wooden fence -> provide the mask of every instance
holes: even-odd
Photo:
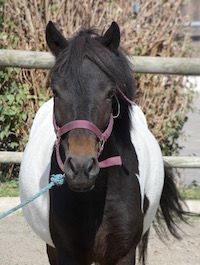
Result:
[[[163,158],[166,165],[169,165],[170,167],[177,168],[200,168],[200,157],[170,157],[164,156]],[[24,152],[7,152],[1,151],[0,154],[0,163],[11,164],[20,164],[22,159],[23,153]]]
[[[192,75],[200,75],[200,59],[192,58],[180,58],[154,57],[145,57],[147,56],[141,57],[134,56],[132,57],[128,57],[131,63],[133,71],[139,73],[144,73],[167,74]],[[54,64],[54,56],[47,52],[20,51],[14,50],[0,50],[0,67],[12,67],[29,68],[46,69],[50,69]]]
[[[177,58],[155,57],[136,57],[128,57],[131,63],[132,69],[134,72],[141,73],[168,74],[189,75],[200,75],[200,59],[192,58]],[[0,68],[9,67],[31,68],[44,69],[49,69],[53,66],[55,61],[53,56],[50,53],[46,52],[20,51],[14,50],[0,50]],[[200,168],[200,157],[163,157],[165,163],[172,167],[177,168]],[[14,163],[18,164],[21,163],[23,152],[0,152],[0,163]]]

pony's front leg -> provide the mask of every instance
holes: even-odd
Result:
[[[120,260],[117,265],[135,265],[136,261],[136,251],[135,247],[133,248],[129,251],[127,255]]]
[[[47,247],[47,253],[49,260],[50,265],[58,265],[57,254],[56,248],[54,248],[50,246],[48,244],[46,245]]]
[[[70,259],[70,255],[66,254],[68,253],[66,252],[57,251],[57,249],[52,247],[48,245],[47,246],[47,252],[49,260],[50,265],[82,265],[82,263],[79,263],[75,262],[71,257]]]
[[[47,252],[49,260],[50,265],[88,265],[88,263],[80,259],[81,260],[76,260],[66,251],[61,251],[48,245],[47,246]],[[77,255],[78,257],[78,254]]]

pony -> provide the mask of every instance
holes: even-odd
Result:
[[[72,38],[67,40],[57,29],[50,20],[46,28],[46,39],[48,47],[55,57],[56,61],[51,74],[51,88],[54,96],[40,108],[35,117],[24,154],[20,170],[20,191],[21,201],[25,200],[49,183],[51,174],[63,174],[65,180],[62,186],[53,188],[47,193],[24,208],[24,216],[31,227],[46,243],[50,265],[89,265],[93,263],[103,265],[126,265],[135,264],[137,246],[140,251],[140,260],[145,264],[149,230],[156,215],[163,218],[169,230],[174,236],[178,237],[174,215],[183,221],[185,214],[173,178],[173,174],[164,164],[160,148],[156,140],[148,128],[145,117],[140,107],[133,103],[135,92],[135,86],[132,71],[128,61],[119,47],[120,43],[120,28],[114,21],[105,33],[100,35],[93,29],[82,29]]]

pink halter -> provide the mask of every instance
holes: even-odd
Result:
[[[104,146],[105,143],[110,136],[113,128],[113,116],[111,113],[110,120],[108,126],[104,132],[103,133],[92,123],[86,120],[75,120],[70,122],[66,124],[61,127],[57,126],[55,119],[55,115],[53,113],[53,122],[54,128],[57,138],[56,143],[55,141],[56,151],[56,155],[58,164],[61,170],[64,171],[64,166],[60,156],[59,148],[60,144],[60,140],[61,136],[67,133],[72,130],[77,129],[86,129],[91,131],[96,135],[100,142],[100,149],[98,155],[99,157],[103,150]],[[122,161],[120,156],[114,156],[100,162],[99,163],[100,168],[104,168],[117,165],[121,166],[122,165]],[[126,100],[127,100],[130,104],[135,105],[135,103],[128,99],[125,94],[121,91],[119,87],[117,85],[117,89],[124,98]]]
[[[57,160],[58,164],[62,171],[64,171],[64,166],[60,156],[59,150],[60,140],[61,136],[72,130],[77,129],[86,129],[91,131],[96,135],[100,142],[100,149],[98,155],[99,157],[103,149],[105,143],[110,136],[113,128],[113,115],[111,114],[109,123],[107,128],[103,133],[92,123],[86,120],[75,120],[68,123],[62,126],[61,128],[57,126],[55,119],[55,115],[53,115],[53,122],[54,128],[57,138],[55,145],[56,145],[56,152]],[[103,168],[118,165],[122,165],[121,157],[119,156],[114,156],[116,157],[111,157],[99,163],[100,168]]]

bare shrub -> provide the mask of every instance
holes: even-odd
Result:
[[[4,20],[2,24],[2,32],[0,42],[1,48],[41,51],[47,50],[45,39],[45,27],[49,20],[53,21],[65,36],[69,37],[82,27],[97,27],[101,33],[108,27],[113,20],[117,21],[120,26],[122,35],[121,44],[130,55],[135,55],[142,56],[146,55],[153,56],[181,57],[187,55],[186,51],[187,39],[185,36],[181,42],[176,41],[177,34],[184,32],[183,23],[180,11],[184,1],[180,0],[176,1],[172,0],[156,0],[142,1],[139,14],[136,16],[134,12],[132,0],[118,0],[114,1],[90,0],[68,0],[64,1],[60,0],[55,1],[45,0],[31,0],[27,1],[15,0],[16,1],[6,0],[3,5],[3,14]],[[190,93],[183,88],[183,77],[168,75],[169,76],[146,74],[144,75],[136,74],[138,89],[136,97],[136,101],[142,108],[146,115],[150,127],[160,144],[164,154],[170,154],[178,151],[178,146],[176,140],[186,119],[186,114],[191,98]],[[28,135],[33,115],[36,111],[41,103],[49,98],[50,94],[48,87],[49,72],[42,70],[27,70],[23,69],[14,75],[21,85],[25,84],[28,87],[29,97],[24,103],[27,110],[31,108],[33,112],[29,111],[24,127],[19,129],[18,142]],[[21,150],[25,147],[21,144],[18,149]]]

